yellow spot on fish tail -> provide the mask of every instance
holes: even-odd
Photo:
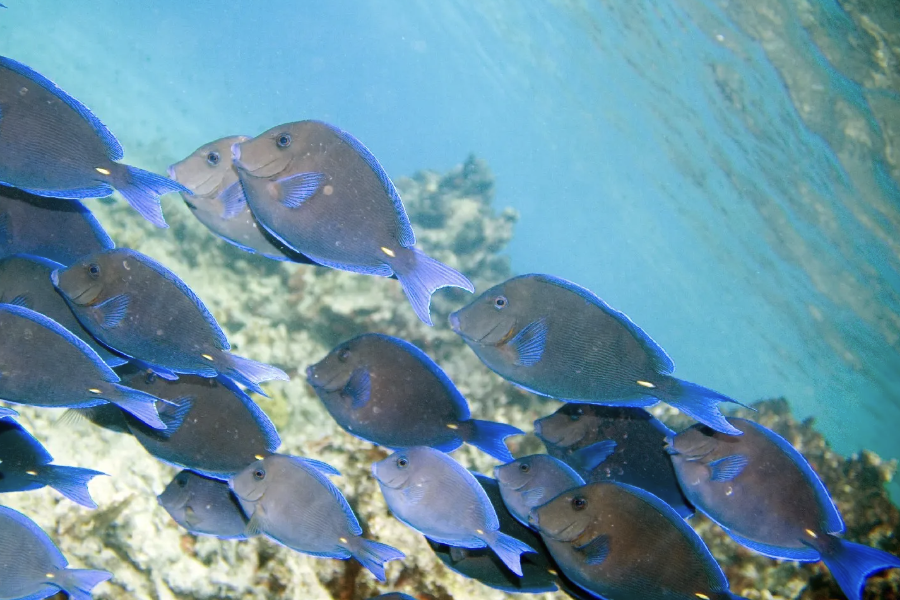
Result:
[[[644,387],[649,388],[653,388],[657,387],[652,383],[647,381],[642,380],[638,380],[636,383],[641,386]]]
[[[32,476],[37,476],[38,474],[37,472],[32,470],[28,470],[27,472],[26,470],[26,474]]]
[[[55,574],[51,573],[46,573],[45,576],[47,579],[51,580],[55,579]]]
[[[323,189],[323,194],[327,196],[333,194],[334,190],[333,186],[329,185],[325,185]]]
[[[255,459],[258,460],[263,460],[265,457],[261,455],[257,454],[256,456],[255,454]]]
[[[478,535],[484,535],[484,531],[480,529],[477,529],[475,530]]]
[[[101,392],[101,390],[97,388],[89,388],[88,391],[93,394],[100,394]]]
[[[339,537],[339,541],[344,544],[348,543],[348,539],[344,537]]]
[[[104,168],[98,167],[94,169],[99,173],[103,175],[109,176],[111,173],[110,171]]]
[[[710,600],[710,597],[704,594],[700,593],[695,593],[695,596],[700,599],[703,600]]]
[[[209,361],[213,361],[214,360],[212,356],[208,354],[201,354],[201,356],[205,359]]]
[[[805,532],[811,537],[815,539],[817,538],[817,536],[815,532],[809,529],[806,529]]]
[[[547,572],[553,576],[558,576],[558,572],[556,570],[552,569],[548,569],[548,571]]]
[[[452,423],[449,423],[445,426],[449,429],[454,430],[456,430],[460,427],[456,424]]]
[[[381,247],[381,249],[384,253],[390,257],[394,257],[396,256],[394,251],[390,249],[385,247]]]

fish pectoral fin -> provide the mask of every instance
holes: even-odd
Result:
[[[9,304],[26,308],[30,308],[30,300],[27,294],[20,294],[8,301],[8,305]]]
[[[359,409],[366,405],[370,398],[371,390],[371,379],[368,370],[362,367],[357,367],[352,373],[341,393],[343,396],[351,399],[351,405],[354,410]]]
[[[226,220],[232,218],[243,211],[246,205],[246,199],[240,181],[236,181],[225,189],[219,197],[223,205],[223,211],[221,217]]]
[[[188,414],[193,406],[195,400],[191,397],[183,397],[167,402],[170,407],[163,408],[159,413],[160,420],[166,425],[166,430],[155,430],[152,434],[164,438],[168,438],[179,429]]]
[[[110,298],[93,308],[98,317],[97,321],[103,329],[113,329],[119,325],[126,315],[129,303],[129,297],[125,294],[120,294]]]
[[[574,548],[584,554],[586,564],[591,565],[597,565],[602,563],[608,555],[610,550],[609,536],[605,535],[601,535],[580,546]]]
[[[306,172],[293,175],[277,180],[282,192],[281,203],[288,208],[298,208],[308,199],[314,195],[323,181],[327,179],[326,174],[315,172]]]
[[[244,534],[248,537],[253,537],[264,534],[268,523],[267,518],[263,510],[257,505],[246,526]]]
[[[528,506],[534,507],[539,505],[539,503],[544,496],[546,490],[542,487],[536,487],[528,490],[522,493],[522,498]]]
[[[466,549],[454,546],[450,546],[450,550],[449,553],[451,560],[454,564],[458,563],[464,560],[469,556]]]
[[[189,506],[185,508],[184,517],[185,524],[191,527],[196,527],[199,523],[196,513],[192,507]]]
[[[723,482],[730,481],[739,476],[748,463],[747,457],[743,455],[731,455],[712,462],[708,465],[711,471],[710,478],[711,481]]]
[[[604,440],[581,449],[573,453],[572,457],[584,471],[591,471],[604,462],[615,450],[617,446],[616,442],[612,440]]]
[[[507,343],[507,347],[513,350],[515,355],[515,364],[521,366],[532,366],[541,360],[545,348],[546,340],[546,335],[548,330],[545,317],[531,323],[525,327],[511,339]]]
[[[402,490],[402,494],[406,502],[414,505],[420,503],[424,497],[425,491],[425,486],[420,483],[420,484],[409,485]]]

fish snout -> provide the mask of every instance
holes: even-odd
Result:
[[[167,167],[167,174],[170,179],[177,181],[177,177],[175,172],[174,165],[171,165]]]
[[[448,320],[451,328],[454,332],[459,333],[460,323],[458,314],[455,312],[449,315]]]
[[[527,521],[528,520],[529,524],[533,526],[535,529],[539,529],[539,518],[537,512],[537,508],[532,508],[529,512]]]
[[[240,162],[241,155],[240,142],[231,145],[232,162],[243,168],[243,166]]]
[[[307,380],[311,385],[315,386],[314,380],[315,376],[315,372],[314,365],[309,365],[306,369],[306,376]]]
[[[59,268],[55,269],[51,272],[50,277],[51,281],[55,288],[59,286]]]
[[[675,455],[679,454],[678,450],[675,447],[675,442],[673,436],[670,435],[665,438],[664,445],[664,450],[670,455]]]
[[[541,419],[539,419],[534,421],[533,426],[534,430],[534,434],[539,437],[542,433],[542,428]]]

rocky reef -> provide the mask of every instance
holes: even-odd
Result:
[[[388,582],[380,585],[354,561],[321,560],[299,554],[264,539],[229,541],[196,537],[179,528],[155,500],[177,470],[154,460],[130,437],[97,428],[86,421],[57,423],[57,411],[23,409],[21,422],[49,448],[58,463],[100,469],[111,476],[94,481],[90,488],[101,508],[89,512],[49,490],[4,496],[4,503],[28,514],[54,538],[74,566],[108,569],[115,578],[95,591],[99,599],[240,598],[250,600],[269,598],[359,600],[390,590],[405,591],[422,600],[513,597],[460,577],[443,567],[422,538],[390,516],[368,466],[387,453],[340,431],[304,380],[304,367],[322,358],[338,341],[372,330],[409,339],[438,361],[469,400],[473,416],[508,422],[530,432],[532,420],[556,410],[557,404],[517,390],[486,369],[445,324],[447,314],[465,300],[465,292],[443,289],[434,299],[435,328],[425,327],[411,311],[397,282],[314,267],[275,262],[247,254],[211,236],[173,196],[164,201],[171,230],[155,230],[120,202],[90,205],[118,245],[133,247],[163,262],[195,290],[223,326],[237,353],[282,367],[293,381],[266,385],[271,398],[256,398],[280,429],[283,452],[320,459],[337,467],[344,475],[335,479],[356,511],[367,535],[403,550],[408,557],[387,567]],[[493,206],[494,180],[484,162],[472,157],[445,174],[426,171],[396,181],[423,250],[468,275],[480,290],[511,275],[504,248],[512,237],[517,213]],[[899,552],[900,514],[883,489],[896,467],[867,452],[847,460],[833,453],[811,422],[796,423],[783,399],[760,403],[752,417],[780,433],[801,449],[824,478],[846,519],[849,539]],[[738,547],[711,523],[699,516],[693,521],[725,568],[735,591],[752,599],[840,598],[840,592],[822,566],[771,561]],[[900,573],[871,578],[865,598],[896,598],[900,592]],[[495,464],[485,455],[465,446],[453,455],[471,468],[486,472]],[[541,451],[540,443],[531,435],[509,440],[515,455]],[[657,413],[676,429],[688,422],[671,410],[662,408]]]

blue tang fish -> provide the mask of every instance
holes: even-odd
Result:
[[[365,334],[339,344],[323,360],[307,369],[307,378],[331,415],[345,431],[363,439],[392,449],[425,445],[447,452],[454,450],[464,442],[474,445],[501,461],[511,461],[512,457],[504,442],[505,437],[524,434],[520,429],[501,423],[471,419],[467,401],[437,364],[415,346],[401,339],[379,334]]]
[[[84,327],[98,340],[119,353],[152,366],[159,373],[173,378],[175,373],[196,374],[207,378],[221,374],[259,393],[264,394],[258,383],[274,379],[288,380],[288,376],[280,369],[232,354],[224,333],[206,307],[186,284],[162,265],[147,256],[133,250],[122,248],[86,256],[70,268],[54,270],[52,280]]]
[[[549,416],[534,421],[535,434],[545,443],[548,454],[563,461],[579,472],[586,482],[614,481],[631,485],[647,490],[668,504],[686,519],[695,513],[682,493],[671,459],[665,447],[665,439],[675,433],[644,409],[628,407],[613,407],[569,402]]]
[[[551,554],[566,575],[582,588],[607,600],[732,600],[738,597],[729,591],[726,577],[697,533],[669,506],[651,494],[638,488],[617,483],[608,482],[591,484],[566,491],[549,502],[531,510],[530,520],[541,534]]]
[[[67,569],[68,562],[51,540],[35,523],[17,511],[0,506],[0,574],[0,598],[7,600],[41,600],[64,590],[74,600],[90,600],[92,589],[99,584],[110,579],[112,574],[105,571],[95,570]]]
[[[215,479],[208,478],[188,470],[183,470],[169,483],[163,493],[158,496],[158,502],[180,526],[197,535],[206,535],[226,539],[247,539],[246,528],[248,520],[227,482]]]
[[[244,511],[250,518],[247,530],[248,534],[263,533],[289,548],[315,556],[347,560],[352,556],[381,581],[385,580],[384,563],[404,558],[404,554],[395,548],[362,537],[362,530],[355,515],[343,495],[327,477],[340,474],[332,467],[319,461],[283,455],[273,454],[252,464],[232,479],[230,484]]]
[[[44,257],[64,265],[70,265],[85,255],[113,248],[114,244],[97,220],[84,205],[77,201],[37,196],[12,188],[0,186],[0,258],[18,254],[26,254]]]
[[[54,321],[29,309],[7,304],[0,304],[0,330],[4,334],[0,339],[0,399],[14,403],[46,407],[87,408],[109,402],[132,414],[152,427],[164,429],[165,425],[159,418],[156,408],[158,398],[119,384],[120,379],[87,344]]]
[[[184,187],[168,178],[117,162],[123,158],[125,152],[114,136],[89,109],[66,93],[51,81],[24,65],[8,58],[0,57],[0,173],[0,182],[42,196],[74,199],[110,196],[115,188],[144,217],[158,227],[166,227],[158,197],[169,192],[185,191]]]
[[[888,568],[900,568],[900,558],[881,550],[843,540],[839,537],[845,530],[844,523],[825,486],[801,454],[783,438],[759,424],[741,418],[729,418],[730,423],[744,433],[738,438],[725,436],[698,425],[676,435],[669,442],[669,449],[684,492],[694,505],[718,524],[737,542],[764,555],[780,559],[806,562],[823,561],[848,598],[861,600],[866,579],[871,573]]]
[[[570,489],[583,486],[585,483],[579,474],[563,462],[548,455],[532,455],[519,458],[507,464],[495,467],[494,474],[498,482],[503,503],[512,515],[525,526],[530,526],[528,519],[532,508],[545,504],[560,494]]]
[[[90,480],[99,475],[105,475],[98,471],[73,467],[53,465],[53,458],[39,442],[19,424],[11,419],[0,419],[0,493],[36,490],[48,486],[56,490],[70,500],[88,508],[97,508],[97,505],[91,497],[87,485]]]
[[[194,216],[216,236],[247,252],[258,254],[274,260],[313,264],[309,259],[285,246],[260,226],[247,204],[237,173],[231,159],[231,146],[249,140],[247,136],[229,136],[204,145],[183,160],[170,166],[168,170],[169,177],[183,185],[192,193],[182,193],[183,200]]]
[[[114,353],[100,343],[85,329],[81,325],[69,306],[52,284],[51,273],[63,265],[41,257],[24,255],[17,255],[0,259],[0,303],[13,304],[34,310],[55,321],[87,344],[111,367],[123,365],[128,360]]]
[[[415,248],[415,236],[397,190],[377,160],[360,141],[340,129],[318,121],[304,121],[280,125],[233,147],[233,157],[250,209],[262,225],[283,243],[323,266],[371,275],[386,276],[396,275],[417,316],[431,326],[430,303],[432,294],[442,287],[457,287],[472,292],[475,288],[464,275]]]
[[[730,426],[718,409],[718,402],[737,402],[717,392],[671,377],[675,365],[663,349],[625,315],[609,306],[590,291],[575,284],[552,276],[531,274],[514,278],[491,288],[449,318],[451,326],[487,366],[506,379],[532,392],[573,402],[642,407],[664,401],[701,422],[723,432],[738,435],[739,431]]]
[[[429,447],[419,446],[398,451],[371,467],[392,513],[402,522],[436,542],[463,548],[491,548],[512,572],[521,577],[523,573],[519,555],[536,551],[523,542],[500,531],[500,524],[497,513],[484,490],[472,474],[445,453]]]

